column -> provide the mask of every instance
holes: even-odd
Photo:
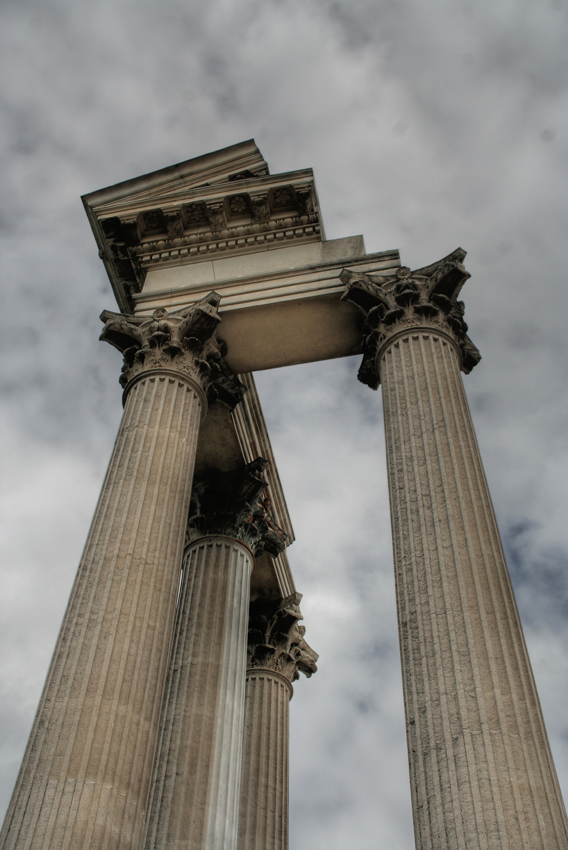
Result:
[[[176,605],[199,425],[205,411],[207,386],[220,377],[223,384],[231,379],[221,373],[220,352],[212,337],[219,321],[218,296],[214,293],[192,308],[170,314],[159,309],[150,317],[135,317],[105,312],[102,337],[123,352],[124,414],[46,682],[0,841],[3,850],[85,850],[140,850]]]
[[[212,471],[195,483],[189,522],[189,543],[186,552],[162,717],[160,739],[154,774],[144,848],[154,850],[235,850],[243,734],[246,656],[250,584],[255,555],[266,549],[276,555],[285,545],[284,535],[266,513],[264,491],[267,485],[261,473],[267,462],[260,458],[233,472]]]
[[[244,730],[244,738],[237,850],[288,850],[288,818],[289,702],[293,694],[292,682],[299,679],[299,670],[309,677],[317,670],[316,663],[318,656],[304,640],[305,628],[297,623],[302,617],[299,606],[302,594],[296,593],[286,599],[278,600],[258,600],[251,604],[249,627]]]
[[[382,383],[399,626],[416,845],[419,850],[567,850],[568,834],[564,810],[518,614],[459,370],[467,373],[481,358],[468,336],[458,291],[469,276],[462,266],[465,253],[460,249],[437,264],[413,272],[403,267],[391,278],[343,272],[344,297],[365,313],[366,333],[360,379],[374,387]]]

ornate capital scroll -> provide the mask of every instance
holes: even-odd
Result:
[[[276,557],[285,548],[287,535],[278,526],[272,514],[270,498],[265,494],[267,483],[262,474],[268,463],[264,458],[257,458],[253,462],[228,472],[212,470],[194,482],[188,527],[189,542],[197,536],[214,535],[226,535],[234,537],[247,545],[257,555],[264,551]]]
[[[317,671],[318,654],[304,640],[305,628],[297,623],[303,618],[299,606],[302,595],[294,592],[291,596],[277,600],[257,600],[251,604],[250,609],[247,668],[260,668],[269,669],[281,674],[291,683],[299,678],[300,671],[309,677]]]
[[[463,318],[465,305],[457,299],[461,288],[470,275],[465,269],[462,263],[466,255],[464,249],[458,249],[435,264],[413,271],[406,267],[399,268],[394,276],[385,277],[351,272],[345,268],[339,277],[346,287],[341,299],[354,305],[365,314],[365,322],[363,348],[364,356],[358,375],[360,381],[374,389],[378,388],[380,382],[379,365],[380,354],[391,337],[405,330],[420,328],[443,333],[452,339],[461,353],[461,368],[467,375],[480,359],[480,354],[467,335],[468,328]]]
[[[123,354],[124,360],[120,381],[126,393],[134,380],[150,371],[161,370],[173,372],[191,378],[206,391],[209,397],[233,407],[240,401],[245,390],[236,377],[230,373],[222,359],[227,349],[213,336],[221,319],[218,313],[220,296],[213,291],[203,300],[191,306],[178,311],[170,312],[162,308],[155,310],[151,316],[138,316],[102,311],[101,320],[106,324],[99,339],[109,342]]]

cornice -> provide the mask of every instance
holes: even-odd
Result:
[[[264,172],[268,174],[268,166],[254,141],[252,139],[145,174],[84,195],[83,200],[86,209],[93,209],[126,197],[142,196],[167,185],[174,185],[180,181],[196,186],[238,178],[246,173]]]
[[[130,252],[133,264],[136,263],[145,275],[149,269],[159,265],[163,267],[174,266],[189,262],[202,261],[214,254],[229,256],[273,246],[278,247],[287,242],[296,242],[321,241],[321,228],[318,214],[313,214],[272,219],[266,222],[239,225],[215,231],[209,230],[192,233],[185,233],[180,236],[144,242]]]
[[[271,175],[263,169],[263,173],[247,172],[248,176],[235,175],[231,178],[216,182],[199,183],[181,178],[171,182],[157,185],[145,191],[129,195],[120,195],[102,203],[91,204],[90,207],[101,220],[116,215],[120,217],[134,217],[139,213],[153,210],[158,206],[168,212],[175,210],[183,203],[191,204],[202,200],[207,203],[221,201],[228,196],[244,193],[261,193],[273,189],[284,188],[292,184],[299,188],[309,186],[314,183],[313,169],[303,169]],[[84,196],[84,202],[92,196]]]
[[[99,254],[104,263],[122,312],[133,312],[135,295],[141,293],[148,270],[203,261],[204,257],[246,254],[292,242],[296,244],[323,240],[323,231],[312,169],[270,176],[262,166],[256,173],[250,170],[227,175],[218,182],[203,184],[198,176],[185,177],[168,169],[82,198],[99,247]]]

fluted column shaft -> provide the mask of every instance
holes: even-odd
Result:
[[[236,846],[238,802],[243,734],[246,657],[250,580],[254,559],[250,549],[231,536],[211,535],[194,541],[186,553],[161,725],[161,734],[153,781],[145,846],[149,850],[232,850]]]
[[[247,669],[243,758],[242,768],[238,839],[238,850],[288,850],[289,757],[289,702],[293,692],[291,684],[287,678],[270,669],[254,668]]]
[[[304,625],[299,625],[302,616],[299,606],[301,594],[295,593],[288,597],[280,599],[257,599],[251,605],[249,624],[245,720],[238,835],[238,850],[287,850],[288,846],[289,754],[289,701],[293,693],[292,682],[297,680],[301,671],[308,677],[316,672],[318,656],[306,642]]]
[[[566,819],[523,636],[461,378],[460,351],[452,335],[422,326],[396,333],[383,347],[377,360],[382,384],[402,664],[416,841],[419,850],[551,850],[568,848]]]
[[[0,842],[2,850],[84,850],[138,850],[141,842],[175,610],[198,432],[204,401],[202,389],[188,377],[178,377],[170,370],[167,374],[153,373],[138,378],[128,393],[118,436],[88,538]]]

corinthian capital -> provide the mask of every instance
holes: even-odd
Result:
[[[308,645],[304,638],[306,628],[298,623],[302,616],[299,606],[302,594],[296,593],[286,598],[278,600],[257,600],[250,605],[247,667],[253,669],[258,668],[269,669],[281,674],[291,683],[299,678],[300,671],[309,677],[317,671],[318,654]]]
[[[189,540],[198,536],[217,534],[234,537],[247,545],[257,555],[265,551],[276,557],[285,548],[287,535],[278,526],[272,514],[271,503],[266,493],[267,483],[262,474],[268,463],[264,458],[258,458],[251,463],[227,472],[212,470],[194,482],[188,527]]]
[[[169,312],[162,308],[155,310],[151,316],[136,316],[103,311],[100,319],[106,324],[99,339],[109,342],[125,356],[120,381],[121,385],[126,388],[135,379],[148,371],[159,370],[171,371],[190,377],[216,398],[234,407],[245,391],[241,384],[228,370],[223,361],[223,344],[215,339],[214,335],[220,320],[218,312],[220,296],[213,291],[205,299],[179,311]]]
[[[467,253],[461,249],[457,250],[433,265],[413,271],[406,267],[399,268],[394,276],[386,277],[352,272],[346,269],[341,273],[340,278],[346,288],[342,298],[360,309],[365,314],[365,334],[363,342],[364,357],[359,372],[359,380],[376,390],[380,381],[378,361],[386,342],[395,334],[407,329],[424,328],[444,333],[455,342],[461,354],[461,368],[467,374],[480,361],[480,354],[467,335],[468,328],[463,318],[465,305],[457,299],[463,285],[470,276],[462,264]]]

